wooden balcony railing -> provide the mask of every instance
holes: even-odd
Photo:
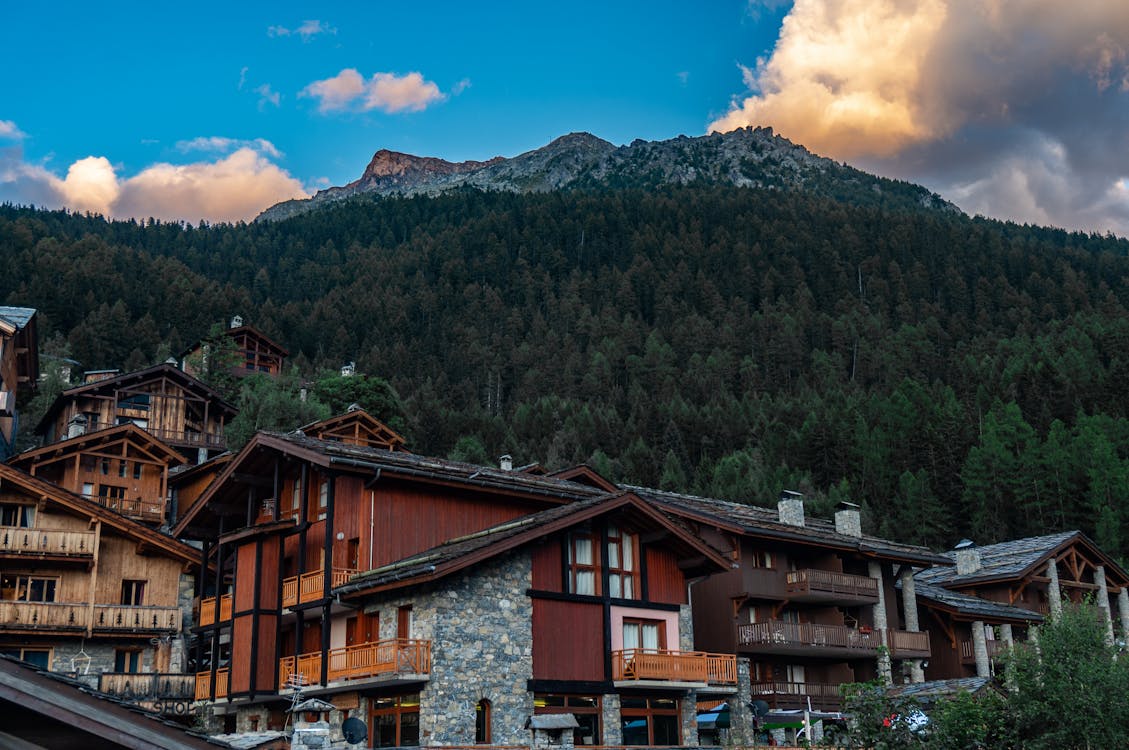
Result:
[[[815,569],[804,569],[787,572],[785,591],[792,599],[808,595],[829,598],[839,597],[878,600],[878,580],[869,577]]]
[[[896,659],[913,658],[928,658],[931,654],[929,636],[928,632],[890,629],[886,631],[887,643],[891,656]]]
[[[985,643],[989,659],[996,659],[1007,651],[1006,642],[1001,640],[987,640]],[[975,663],[974,641],[969,640],[964,640],[959,643],[961,663]]]
[[[930,654],[929,638],[928,633],[889,629],[884,632],[880,629],[852,628],[847,626],[777,621],[740,625],[738,629],[738,645],[758,651],[802,654],[810,648],[814,654],[820,651],[850,655],[856,653],[861,655],[876,651],[881,646],[888,647],[893,658],[927,658]]]
[[[751,694],[754,699],[761,699],[768,703],[771,708],[789,709],[796,708],[806,708],[809,697],[814,707],[821,707],[825,709],[833,709],[839,706],[841,702],[839,684],[829,683],[787,682],[753,682],[751,686]]]
[[[735,655],[709,654],[702,652],[684,652],[661,649],[627,649],[612,652],[613,676],[614,681],[645,680],[659,680],[664,681],[736,684],[736,659]]]
[[[212,684],[211,680],[212,674],[210,670],[199,672],[195,675],[195,700],[212,700]],[[216,670],[216,679],[214,700],[226,699],[229,691],[230,677],[229,667]]]
[[[348,646],[329,651],[327,673],[329,682],[360,679],[395,674],[430,674],[430,641],[414,639],[389,639],[380,641]],[[299,684],[308,685],[321,684],[322,652],[312,652],[306,654],[281,658],[279,662],[279,690]]]
[[[179,631],[181,626],[181,611],[175,607],[128,606],[122,605],[95,605],[92,610],[86,603],[26,602],[2,601],[0,605],[0,627],[10,629],[83,630],[90,626],[94,632],[112,633],[131,632],[157,633]]]
[[[210,625],[216,622],[216,607],[217,601],[216,597],[209,597],[200,600],[198,620],[198,625],[203,626]],[[225,622],[231,619],[233,608],[233,594],[229,594],[219,597],[219,622]]]
[[[212,434],[194,431],[171,430],[147,426],[143,428],[150,434],[169,444],[177,444],[220,449],[226,447],[226,440],[223,434]],[[119,407],[123,417],[141,419],[148,419],[148,411],[134,408]],[[100,421],[88,423],[87,428],[88,433],[121,425],[113,423]]]
[[[324,595],[324,569],[319,569],[301,575],[284,579],[282,593],[282,607],[291,607],[299,604],[322,599]],[[351,576],[356,575],[359,571],[351,569],[339,568],[333,568],[331,586],[335,588],[344,584]]]
[[[92,498],[99,504],[126,517],[136,520],[159,522],[164,519],[165,507],[164,502],[139,498],[127,498],[97,495]]]
[[[190,701],[194,699],[197,676],[192,674],[158,673],[102,673],[99,678],[99,691],[133,702],[170,701]]]
[[[61,556],[92,559],[96,540],[94,531],[77,531],[14,527],[0,527],[0,554],[38,555],[43,556]]]

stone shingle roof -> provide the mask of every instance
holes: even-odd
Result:
[[[919,581],[945,586],[956,583],[963,583],[979,579],[1020,577],[1030,568],[1063,544],[1082,534],[1077,530],[1007,541],[975,548],[979,551],[981,566],[976,573],[960,576],[954,567],[925,569],[914,576]],[[943,554],[955,563],[957,553],[954,549]]]
[[[634,492],[676,514],[688,514],[714,519],[724,525],[740,526],[747,535],[783,535],[790,539],[857,550],[874,556],[917,561],[924,564],[947,564],[950,560],[923,547],[905,544],[867,535],[860,538],[841,534],[836,531],[834,523],[822,519],[806,518],[804,528],[781,523],[776,510],[733,502],[620,484],[622,489]]]
[[[915,581],[915,590],[918,598],[932,601],[963,614],[991,620],[1021,620],[1033,622],[1040,622],[1045,618],[1037,612],[952,591],[936,585]]]
[[[965,677],[945,680],[939,680],[898,685],[889,688],[887,692],[889,696],[907,699],[912,699],[924,704],[931,704],[942,698],[954,696],[961,692],[965,692],[976,695],[993,684],[992,677]]]
[[[18,329],[23,329],[36,313],[36,309],[32,308],[5,306],[0,306],[0,318],[8,322],[13,325]]]

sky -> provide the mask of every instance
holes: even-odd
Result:
[[[692,2],[449,3],[429,2],[214,3],[96,3],[8,4],[0,29],[0,202],[67,208],[111,216],[211,222],[249,220],[273,203],[355,180],[379,148],[456,161],[518,155],[569,132],[586,131],[620,145],[762,124],[824,156],[930,187],[971,214],[1129,236],[1129,3],[1098,0],[711,0]]]

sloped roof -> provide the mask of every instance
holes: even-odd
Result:
[[[24,328],[36,314],[37,310],[33,308],[6,306],[0,306],[0,320],[4,321],[17,330]]]
[[[917,597],[933,603],[956,614],[980,619],[1032,622],[1042,622],[1044,618],[1037,612],[1006,604],[964,594],[946,589],[941,586],[915,581],[915,590]]]
[[[952,697],[961,692],[965,692],[976,695],[987,689],[994,689],[995,683],[991,677],[965,677],[951,679],[896,685],[887,689],[887,694],[893,697],[912,699],[924,704],[931,704],[942,698]]]
[[[838,533],[833,522],[807,517],[803,528],[779,522],[777,511],[739,503],[628,485],[619,485],[623,488],[657,503],[672,513],[695,518],[737,531],[745,535],[771,537],[784,540],[856,551],[868,556],[927,565],[945,565],[953,563],[950,559],[932,552],[928,548],[900,543],[872,536],[855,537]]]
[[[310,423],[299,428],[300,432],[304,433],[317,431],[324,432],[340,427],[356,423],[379,435],[398,450],[404,450],[403,446],[405,439],[381,421],[370,414],[362,407],[355,405],[344,413]]]
[[[937,568],[921,571],[914,576],[919,581],[946,586],[957,584],[962,585],[983,580],[1014,579],[1022,577],[1044,560],[1050,557],[1063,547],[1074,541],[1081,541],[1101,555],[1101,550],[1081,532],[1074,530],[1047,535],[1012,540],[974,548],[980,553],[981,568],[973,574],[959,575],[955,567]],[[943,553],[947,558],[955,563],[957,551],[953,550]],[[1121,571],[1120,567],[1106,557],[1106,565],[1113,566],[1115,570]]]
[[[166,458],[170,464],[182,464],[186,462],[183,456],[147,431],[130,423],[99,430],[91,431],[78,436],[25,451],[9,459],[8,463],[22,468],[43,458],[55,455],[62,455],[81,451],[94,444],[101,444],[123,438],[138,445],[148,446],[149,450]]]
[[[0,654],[0,707],[5,717],[2,731],[30,744],[27,747],[74,747],[85,746],[135,748],[142,750],[213,750],[218,747],[227,748],[232,746],[188,729],[182,725],[163,719],[157,714],[93,689],[74,679],[39,668],[14,658]]]
[[[112,391],[116,388],[140,383],[163,376],[179,382],[187,389],[194,391],[206,397],[228,415],[233,417],[237,412],[236,407],[223,399],[219,392],[173,365],[166,363],[162,363],[147,368],[84,384],[65,390],[55,399],[35,428],[36,435],[42,433],[65,404],[77,397],[107,389]]]
[[[505,522],[484,530],[453,539],[441,545],[353,577],[349,582],[334,590],[340,595],[349,596],[381,589],[405,586],[445,576],[488,558],[496,556],[551,533],[574,526],[591,518],[624,508],[632,510],[655,526],[667,529],[673,538],[664,544],[692,550],[707,560],[706,566],[715,570],[728,570],[732,564],[725,556],[633,492],[614,495],[605,495],[547,509]]]
[[[260,330],[250,325],[243,325],[232,328],[227,328],[223,329],[222,334],[233,338],[240,334],[250,334],[264,342],[272,349],[284,357],[288,356],[289,352],[283,346],[272,339]],[[192,344],[178,355],[178,360],[201,348],[205,341],[201,340]]]

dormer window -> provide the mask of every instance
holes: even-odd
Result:
[[[570,536],[569,543],[569,593],[585,595],[599,595],[599,561],[597,557],[597,537],[589,532],[577,532]]]
[[[608,529],[608,547],[609,593],[611,597],[629,599],[639,598],[639,583],[637,537],[611,525]]]
[[[596,596],[604,593],[602,581],[602,560],[607,560],[607,595],[613,598],[636,599],[641,595],[639,568],[639,552],[638,537],[615,526],[609,526],[607,530],[607,545],[605,551],[600,548],[601,533],[594,531],[576,531],[569,536],[567,552],[568,572],[567,588],[569,593]]]

